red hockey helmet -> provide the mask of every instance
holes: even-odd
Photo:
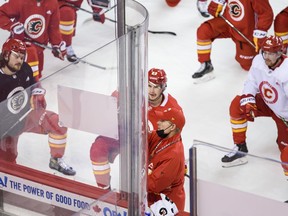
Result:
[[[167,83],[167,79],[165,71],[162,69],[153,68],[149,70],[148,74],[148,78],[149,82],[151,82],[155,84],[160,85],[163,87],[166,87]]]
[[[265,51],[274,53],[278,52],[282,52],[284,47],[283,44],[283,39],[282,41],[281,37],[275,36],[267,36],[269,37],[265,38],[261,46],[262,51]]]
[[[17,53],[21,53],[25,55],[26,55],[26,46],[21,40],[15,39],[9,39],[3,44],[2,49],[2,55],[4,56],[8,54],[9,56],[11,52],[12,51],[13,51]]]

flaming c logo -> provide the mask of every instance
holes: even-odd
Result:
[[[38,14],[34,14],[30,16],[25,20],[25,21],[24,25],[26,34],[30,36],[33,39],[39,38],[43,33],[45,29],[46,23],[45,24],[45,19],[42,15]]]
[[[242,17],[243,19],[245,13],[243,4],[238,0],[231,0],[233,1],[229,1],[227,7],[229,8],[229,12],[231,16],[232,19],[236,21],[238,21],[242,20]]]
[[[266,81],[262,81],[264,82],[261,82],[260,87],[259,85],[260,92],[262,96],[262,97],[265,101],[267,103],[272,104],[276,103],[276,102],[278,99],[278,94],[277,90]]]

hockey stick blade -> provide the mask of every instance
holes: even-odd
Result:
[[[168,31],[154,31],[148,30],[149,33],[156,34],[167,34],[175,36],[176,36],[178,35],[174,32]],[[107,17],[106,18],[106,19],[114,23],[116,23],[116,21]]]
[[[168,31],[154,31],[148,30],[149,33],[156,34],[167,34],[175,36],[176,36],[178,35],[174,32]]]

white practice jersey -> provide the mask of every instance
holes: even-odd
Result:
[[[287,122],[288,118],[288,58],[285,58],[281,65],[274,70],[270,69],[265,63],[264,58],[263,60],[262,54],[258,54],[253,60],[253,62],[248,74],[248,78],[244,84],[243,94],[251,94],[255,96],[256,93],[260,93],[264,101],[269,107],[278,117],[283,117]]]

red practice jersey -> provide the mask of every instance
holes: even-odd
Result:
[[[9,0],[0,7],[0,28],[10,31],[10,28],[14,23],[19,22],[23,24],[25,29],[25,37],[37,42],[45,45],[49,42],[54,45],[58,45],[62,40],[59,28],[59,6],[57,0],[42,0],[40,3],[35,0]]]
[[[149,206],[155,202],[160,199],[160,193],[162,193],[169,197],[176,205],[179,211],[183,211],[185,204],[184,178],[185,172],[185,162],[184,149],[180,133],[168,138],[162,139],[158,137],[155,131],[150,132],[148,135],[149,150],[148,175],[147,183],[148,187],[148,202]]]
[[[227,3],[223,16],[228,20],[242,33],[247,36],[252,40],[252,34],[255,29],[264,31],[268,31],[271,26],[273,22],[273,11],[270,5],[268,0],[254,1],[256,0],[240,0],[238,1],[226,1]],[[231,35],[239,41],[245,41],[242,36],[239,35],[235,30],[231,29]]]
[[[81,5],[83,1],[84,0],[58,0],[60,8],[62,5],[67,5],[72,4],[76,7],[79,7],[77,8],[81,7]]]
[[[154,107],[149,104],[148,109],[148,123],[149,131],[156,130],[157,130],[157,121],[159,121],[159,119],[157,116],[157,110],[161,109],[162,110],[166,108],[176,108],[180,110],[182,110],[181,106],[180,106],[175,98],[169,94],[165,92],[163,92],[163,100],[161,104],[157,107]]]

